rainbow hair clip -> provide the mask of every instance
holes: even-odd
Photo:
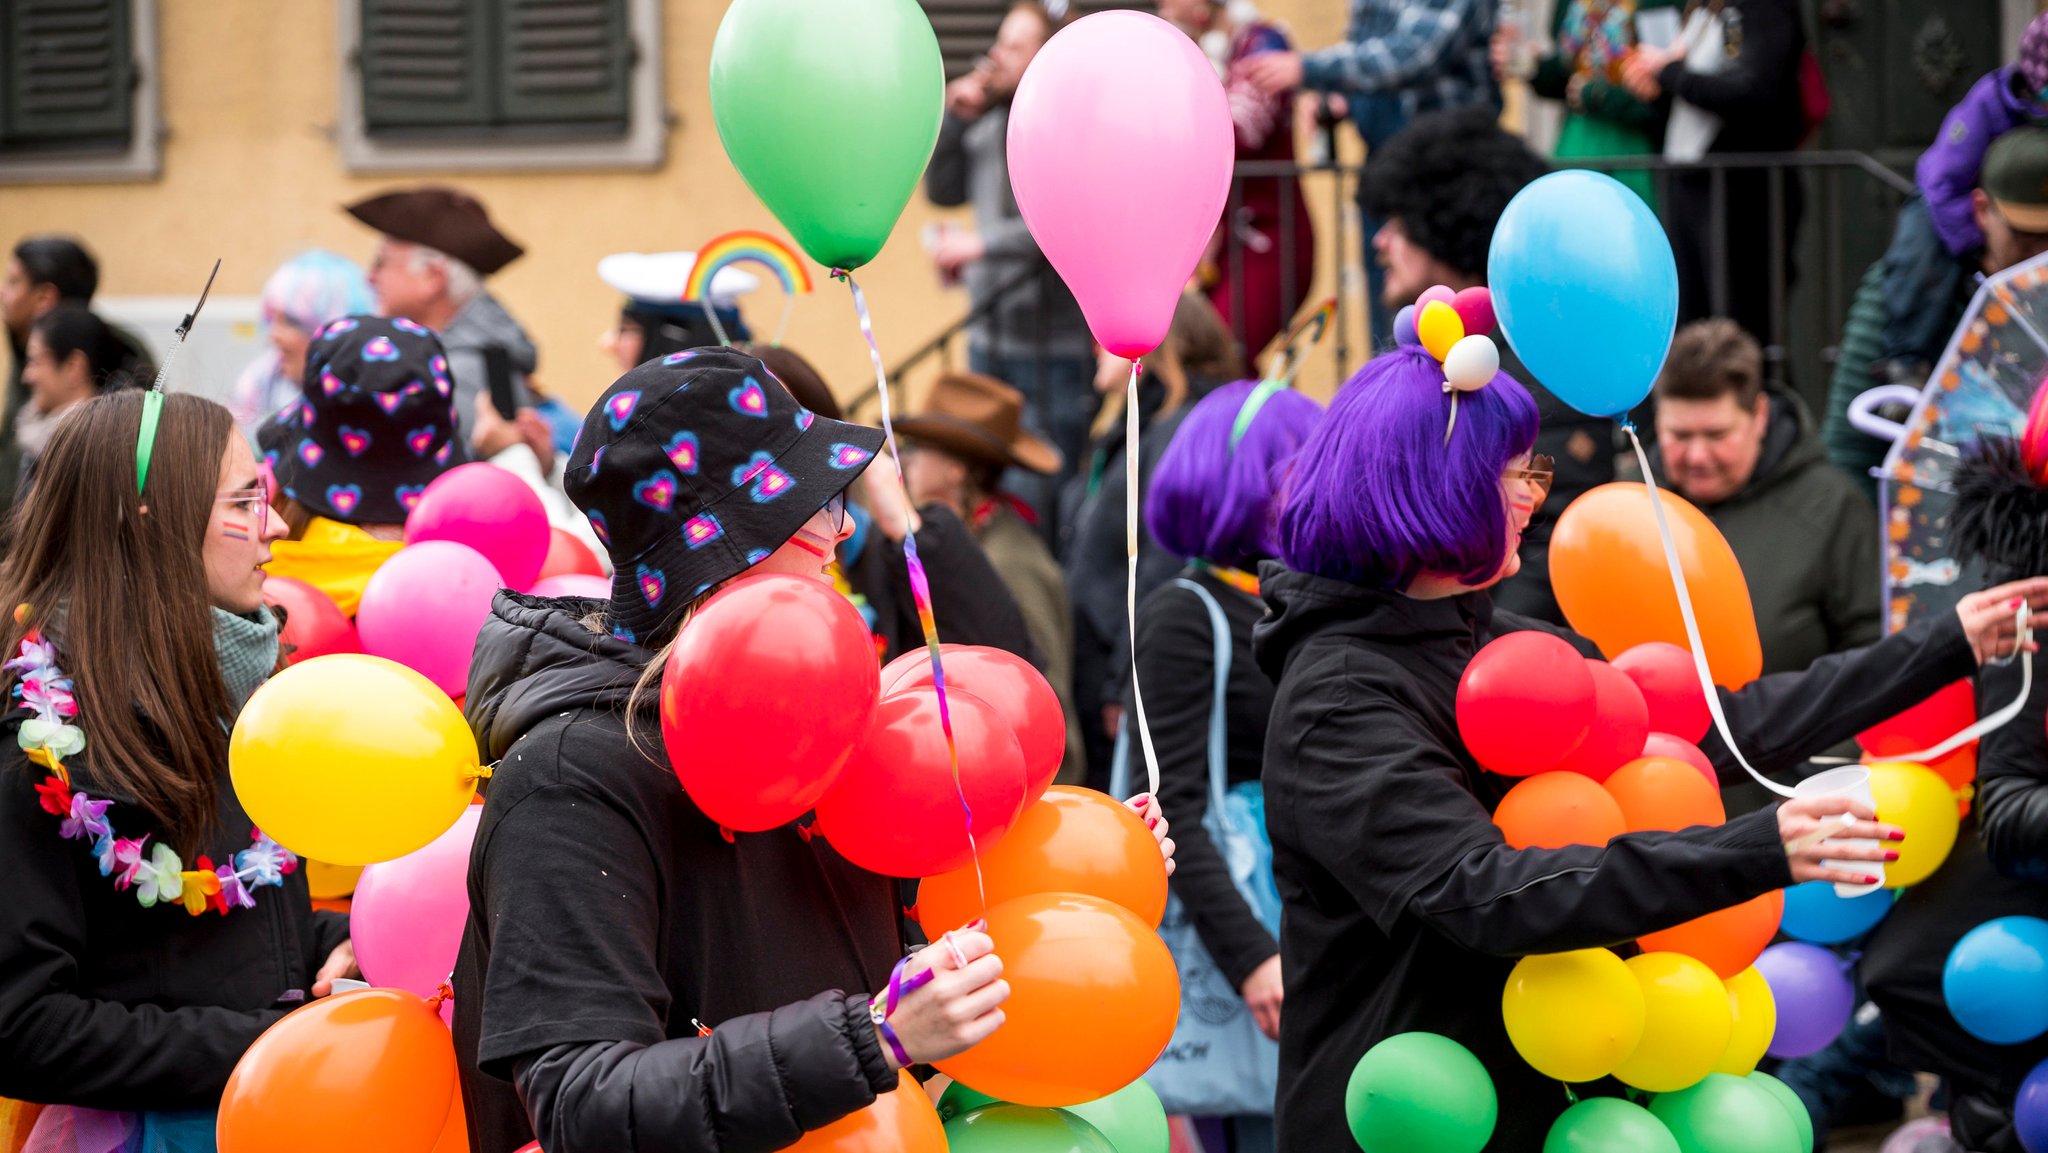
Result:
[[[1441,364],[1444,372],[1443,391],[1452,398],[1444,442],[1448,444],[1455,427],[1459,395],[1485,387],[1500,371],[1499,349],[1488,336],[1497,323],[1489,290],[1482,286],[1455,291],[1441,284],[1423,291],[1415,305],[1402,308],[1394,319],[1397,344],[1419,345]]]

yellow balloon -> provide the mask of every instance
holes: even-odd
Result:
[[[1467,335],[1461,319],[1452,307],[1440,300],[1432,300],[1421,309],[1417,316],[1417,333],[1421,343],[1438,361],[1444,360],[1453,346]]]
[[[1899,853],[1899,860],[1885,864],[1885,886],[1899,889],[1925,880],[1940,866],[1953,848],[1959,829],[1959,808],[1952,788],[1933,770],[1910,762],[1879,762],[1871,765],[1871,786],[1880,821],[1900,826],[1908,836],[1893,846]]]
[[[1626,1084],[1653,1092],[1671,1092],[1690,1087],[1711,1074],[1730,1046],[1734,1017],[1726,987],[1708,966],[1691,957],[1671,952],[1652,952],[1629,959],[1625,964],[1641,986],[1646,1010],[1643,1035],[1635,1051],[1614,1070],[1614,1075]]]
[[[302,862],[305,867],[311,898],[315,900],[334,900],[350,897],[358,884],[362,866],[338,866],[315,860],[307,859]]]
[[[395,662],[361,654],[338,654],[298,663],[275,675],[251,697],[234,726],[230,747],[231,777],[239,799],[259,829],[295,853],[335,865],[362,865],[394,859],[422,847],[452,826],[472,799],[479,774],[477,744],[459,709],[425,677]]]
[[[1750,1074],[1765,1054],[1774,1034],[1776,1022],[1775,1000],[1767,981],[1751,966],[1723,982],[1733,1018],[1730,1042],[1712,1071],[1740,1077]]]
[[[1564,953],[1524,957],[1511,972],[1503,994],[1503,1018],[1511,1042],[1526,1061],[1545,1076],[1567,1082],[1589,1082],[1610,1074],[1636,1048],[1644,1029],[1645,1009],[1641,987],[1621,959],[1607,949],[1587,949]]]

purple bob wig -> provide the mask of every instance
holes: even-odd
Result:
[[[1505,558],[1509,513],[1501,482],[1502,470],[1533,446],[1539,421],[1538,408],[1523,386],[1501,372],[1487,386],[1460,396],[1455,429],[1446,444],[1451,399],[1443,389],[1443,367],[1420,347],[1403,346],[1380,354],[1340,389],[1326,419],[1301,449],[1278,522],[1278,556],[1294,570],[1379,588],[1403,590],[1422,572],[1445,574],[1476,586],[1496,576]]]
[[[1248,569],[1275,555],[1274,508],[1286,467],[1323,418],[1323,408],[1311,398],[1286,388],[1269,395],[1234,448],[1230,439],[1242,408],[1258,385],[1250,380],[1226,384],[1203,398],[1187,412],[1153,474],[1145,510],[1147,527],[1161,547],[1184,558],[1204,560],[1220,566]]]

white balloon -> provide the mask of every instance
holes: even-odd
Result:
[[[1467,392],[1474,391],[1487,385],[1500,370],[1499,348],[1485,335],[1468,335],[1455,343],[1444,358],[1443,365],[1447,381],[1457,390]]]

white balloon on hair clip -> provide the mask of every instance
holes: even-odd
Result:
[[[1486,386],[1500,370],[1500,356],[1497,346],[1485,335],[1468,335],[1457,341],[1442,360],[1446,381],[1450,388],[1464,392],[1471,392]]]

